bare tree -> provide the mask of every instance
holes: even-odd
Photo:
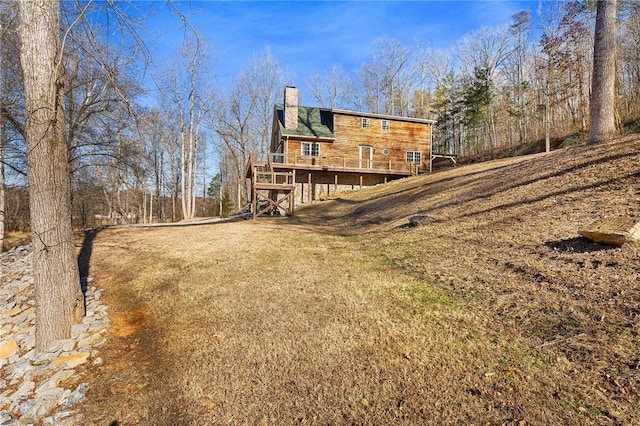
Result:
[[[376,41],[372,61],[373,68],[377,71],[376,76],[379,79],[375,82],[383,97],[384,103],[383,112],[387,114],[396,115],[406,115],[408,112],[410,89],[413,75],[410,72],[409,61],[411,57],[409,49],[402,45],[399,41],[394,39],[383,38]]]
[[[497,112],[494,101],[499,77],[499,70],[513,51],[511,40],[511,35],[507,27],[493,28],[482,27],[464,38],[458,50],[458,59],[465,75],[472,81],[478,77],[478,71],[485,70],[481,73],[486,81],[488,89],[486,111],[482,114],[486,129],[481,130],[484,135],[488,136],[491,158],[494,158],[494,150],[498,143],[498,136],[496,124],[497,118]]]
[[[5,229],[6,219],[5,212],[6,194],[5,187],[6,183],[4,162],[8,136],[7,135],[7,108],[8,110],[7,87],[8,83],[7,78],[7,50],[9,31],[9,14],[8,7],[2,2],[0,2],[0,253],[4,251]]]
[[[203,90],[201,78],[205,64],[206,55],[203,51],[202,41],[197,36],[194,41],[195,45],[195,50],[189,59],[187,71],[188,77],[188,105],[187,109],[188,115],[188,121],[186,123],[182,107],[178,106],[181,132],[181,149],[182,197],[183,217],[189,219],[195,216],[196,181],[199,147],[201,143],[201,133],[200,129],[201,123],[208,111],[204,104],[205,98],[198,94]],[[190,48],[188,43],[184,48]]]
[[[19,3],[19,21],[20,56],[23,72],[26,106],[26,119],[25,132],[27,148],[28,178],[29,184],[36,308],[36,350],[44,352],[53,340],[69,338],[72,325],[80,320],[83,314],[83,303],[71,221],[71,190],[61,102],[63,84],[59,8],[59,0],[34,0]]]
[[[360,97],[361,99],[358,103],[359,109],[374,113],[382,113],[384,108],[380,105],[383,101],[382,80],[382,71],[378,63],[372,62],[366,62],[361,67],[358,73]]]
[[[446,50],[435,49],[428,45],[418,45],[416,49],[416,59],[412,66],[412,73],[416,76],[417,82],[417,87],[413,101],[413,115],[422,118],[430,118],[431,112],[435,102],[435,92],[452,68],[451,59],[451,52]]]
[[[312,74],[307,85],[314,99],[320,107],[327,108],[348,108],[349,103],[348,99],[349,93],[349,77],[339,65],[334,65],[331,69],[325,72],[319,72]]]
[[[255,106],[255,111],[252,126],[256,128],[256,133],[258,136],[257,145],[251,149],[253,153],[259,161],[267,157],[271,135],[271,130],[273,110],[273,106],[279,97],[284,86],[285,77],[277,60],[273,55],[270,49],[267,47],[262,55],[254,55],[251,60],[248,68],[244,75],[244,85],[246,96],[252,99]]]
[[[590,130],[588,142],[590,144],[609,139],[617,133],[615,121],[615,91],[616,69],[616,42],[617,0],[599,0],[597,4],[593,67],[592,92],[590,106]]]
[[[182,210],[182,215],[185,220],[195,217],[196,180],[199,156],[202,148],[202,137],[201,126],[203,121],[209,114],[208,97],[202,95],[208,92],[206,85],[206,77],[208,70],[208,53],[206,44],[200,35],[187,28],[185,32],[185,38],[179,52],[173,60],[168,73],[162,77],[163,87],[160,89],[165,99],[165,108],[173,111],[178,121],[177,133],[179,134],[179,155],[176,159],[172,154],[169,159],[172,165],[177,159],[179,172],[179,180]]]
[[[8,206],[6,200],[7,170],[12,175],[22,177],[26,175],[26,161],[24,157],[23,138],[23,126],[20,120],[18,111],[22,109],[23,99],[22,80],[18,54],[16,2],[0,0],[0,253],[3,249],[5,234],[10,230],[7,224],[7,212]]]
[[[218,97],[214,99],[214,106],[212,110],[212,127],[224,146],[220,150],[222,159],[232,162],[228,168],[234,172],[224,174],[225,185],[235,193],[236,202],[239,208],[243,201],[249,198],[244,176],[245,167],[251,155],[255,153],[258,148],[256,142],[261,130],[253,125],[252,120],[256,113],[256,98],[247,96],[244,90],[247,80],[251,76],[245,71],[241,71],[239,76],[232,84],[231,92],[225,97]]]
[[[632,1],[620,2],[621,12],[619,15],[619,26],[620,32],[617,55],[619,71],[620,99],[619,107],[625,118],[632,118],[640,116],[640,3]]]
[[[525,76],[525,71],[527,60],[530,55],[529,43],[530,41],[531,18],[529,9],[523,9],[512,16],[513,22],[510,27],[510,32],[514,39],[513,54],[509,56],[506,62],[507,71],[506,76],[511,87],[515,108],[511,109],[510,115],[514,116],[517,121],[518,135],[518,144],[523,145],[527,139],[527,127],[525,106],[527,102],[527,89],[528,85]]]

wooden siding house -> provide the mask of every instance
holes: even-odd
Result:
[[[253,195],[254,217],[278,207],[291,215],[297,198],[301,202],[309,202],[316,199],[318,185],[329,193],[345,185],[358,187],[374,185],[429,170],[433,120],[374,114],[344,110],[302,106],[298,105],[298,95],[296,87],[286,87],[284,104],[276,104],[274,108],[271,143],[267,164],[257,164],[250,160],[246,177],[251,178]],[[289,205],[283,207],[285,200]],[[261,199],[264,207],[259,206]],[[268,190],[269,196],[263,196]]]

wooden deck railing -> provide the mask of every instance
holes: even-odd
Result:
[[[269,163],[275,165],[307,166],[320,167],[327,167],[337,169],[355,169],[387,171],[402,171],[415,174],[420,170],[420,165],[412,163],[385,161],[374,161],[366,159],[362,159],[342,157],[319,157],[315,158],[305,157],[301,157],[296,154],[287,158],[285,154],[279,153],[269,153]]]
[[[262,171],[254,170],[254,182],[257,184],[280,185],[286,186],[287,185],[294,185],[294,172],[282,172]]]

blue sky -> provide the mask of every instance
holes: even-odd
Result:
[[[251,55],[263,53],[267,46],[290,77],[287,83],[303,88],[312,73],[330,69],[334,65],[340,65],[346,73],[355,71],[370,57],[375,41],[382,37],[397,39],[408,48],[414,46],[417,40],[437,48],[451,48],[464,35],[483,26],[491,27],[510,24],[512,14],[524,8],[529,8],[535,18],[538,1],[485,0],[469,1],[451,1],[185,1],[175,1],[176,6],[187,16],[194,28],[209,40],[212,56],[212,66],[216,86],[226,88],[240,69],[247,67]],[[181,43],[182,37],[178,19],[165,9],[161,9],[145,22],[153,38],[149,45],[155,58],[156,65],[161,68],[166,59]]]

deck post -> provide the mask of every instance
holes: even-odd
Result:
[[[337,193],[338,189],[338,174],[335,174],[334,177],[334,194]]]
[[[309,188],[308,189],[308,203],[311,204],[313,200],[314,196],[314,189],[315,189],[312,184],[312,176],[311,172],[309,172],[307,178]]]
[[[257,198],[256,179],[257,181],[256,174],[256,170],[254,167],[254,171],[252,179],[252,185],[251,189],[252,195],[252,219],[256,221],[258,208],[257,203]]]
[[[360,185],[360,190],[362,190],[363,186],[363,175],[360,175],[359,179],[360,183],[359,181]]]

